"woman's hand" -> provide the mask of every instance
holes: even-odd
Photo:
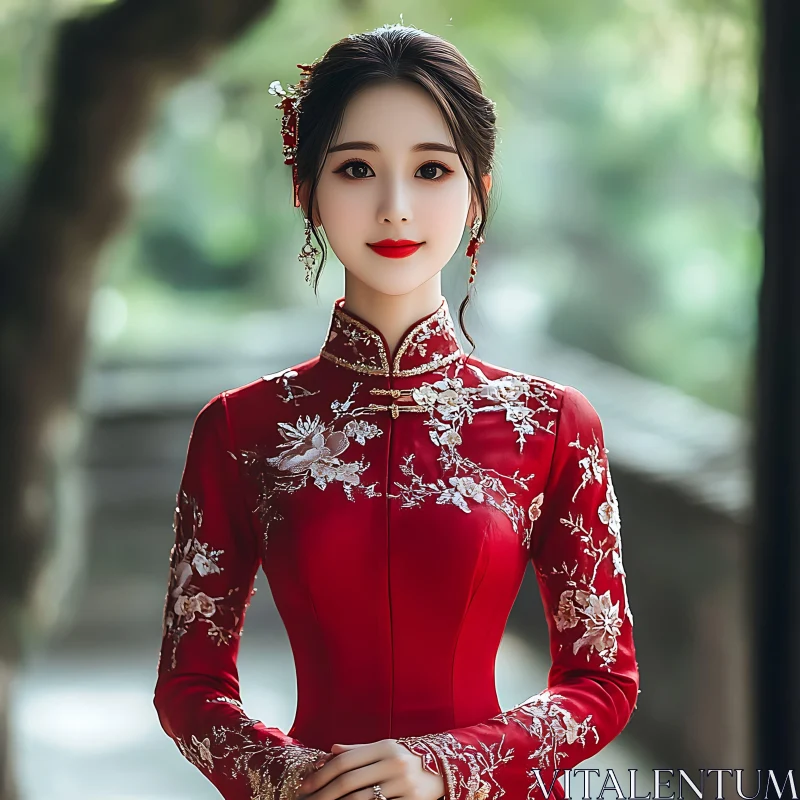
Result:
[[[384,739],[373,743],[346,745],[334,744],[331,749],[332,755],[320,769],[307,775],[303,780],[296,796],[297,800],[374,800],[373,786],[378,783],[386,800],[437,800],[445,794],[443,778],[423,768],[422,759],[394,739]]]

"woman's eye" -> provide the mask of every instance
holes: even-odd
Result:
[[[342,166],[337,172],[344,172],[349,178],[359,179],[371,176],[365,174],[361,174],[362,170],[366,169],[371,171],[369,165],[362,161],[351,161]],[[356,174],[349,173],[349,170],[355,170]]]
[[[423,165],[419,168],[418,172],[427,171],[427,175],[422,176],[433,180],[441,180],[445,174],[452,171],[445,167],[444,165],[437,162],[430,162]],[[442,171],[442,174],[438,176],[435,174],[437,169]],[[432,170],[433,174],[430,174]]]
[[[346,163],[339,167],[335,172],[344,174],[348,179],[359,180],[376,176],[371,168],[365,161],[355,160]],[[430,181],[437,181],[453,171],[444,165],[438,162],[428,162],[420,167],[415,175],[415,177],[421,173],[420,177]],[[436,173],[438,169],[443,174],[437,175]]]

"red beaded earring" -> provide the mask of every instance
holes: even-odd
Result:
[[[484,240],[483,236],[478,237],[478,232],[482,219],[477,215],[471,228],[471,237],[465,255],[471,258],[470,276],[468,281],[469,285],[474,283],[478,263],[477,254],[479,247]]]

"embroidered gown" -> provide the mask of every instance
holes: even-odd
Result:
[[[625,728],[637,701],[639,680],[623,566],[619,515],[600,420],[587,398],[574,388],[467,357],[458,342],[446,301],[406,330],[394,355],[378,329],[344,309],[341,297],[333,305],[328,334],[317,357],[214,397],[196,416],[174,514],[174,535],[154,703],[162,726],[184,755],[230,800],[291,800],[299,780],[334,743],[366,743],[393,737],[421,758],[422,766],[443,776],[446,800],[517,800],[566,795],[557,778],[608,744]],[[294,654],[297,684],[296,717],[287,733],[249,716],[241,703],[236,662],[242,628],[258,568],[265,571]],[[535,572],[548,625],[552,663],[546,687],[512,710],[500,711],[495,686],[495,660],[505,625],[529,561]]]

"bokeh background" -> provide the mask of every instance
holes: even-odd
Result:
[[[271,80],[295,83],[298,63],[309,63],[344,35],[399,21],[440,35],[456,44],[479,73],[500,117],[494,202],[467,324],[482,359],[578,386],[601,412],[620,501],[629,592],[636,619],[642,686],[638,710],[619,740],[584,766],[631,768],[747,767],[752,714],[743,579],[751,480],[743,449],[748,433],[761,258],[755,4],[746,0],[597,0],[591,2],[439,0],[313,2],[280,0],[210,59],[165,91],[120,179],[132,202],[125,222],[102,242],[92,285],[79,405],[83,438],[60,472],[52,543],[26,638],[26,658],[9,694],[11,768],[23,799],[209,800],[217,793],[161,731],[151,702],[171,541],[172,508],[194,415],[215,394],[316,355],[323,342],[333,300],[343,292],[342,267],[332,250],[316,298],[296,257],[303,243],[302,217],[290,202],[290,173],[282,158],[276,97],[267,92]],[[54,43],[65,19],[108,13],[112,3],[74,0],[1,0],[0,10],[0,209],[10,219],[45,139]],[[242,643],[242,692],[247,712],[286,730],[295,711],[292,654],[262,573]],[[535,583],[530,574],[517,601],[498,663],[498,693],[505,709],[544,688],[547,670],[545,629]],[[456,310],[466,290],[469,265],[462,246],[442,274],[450,307]],[[125,125],[125,85],[119,85],[118,125]]]

